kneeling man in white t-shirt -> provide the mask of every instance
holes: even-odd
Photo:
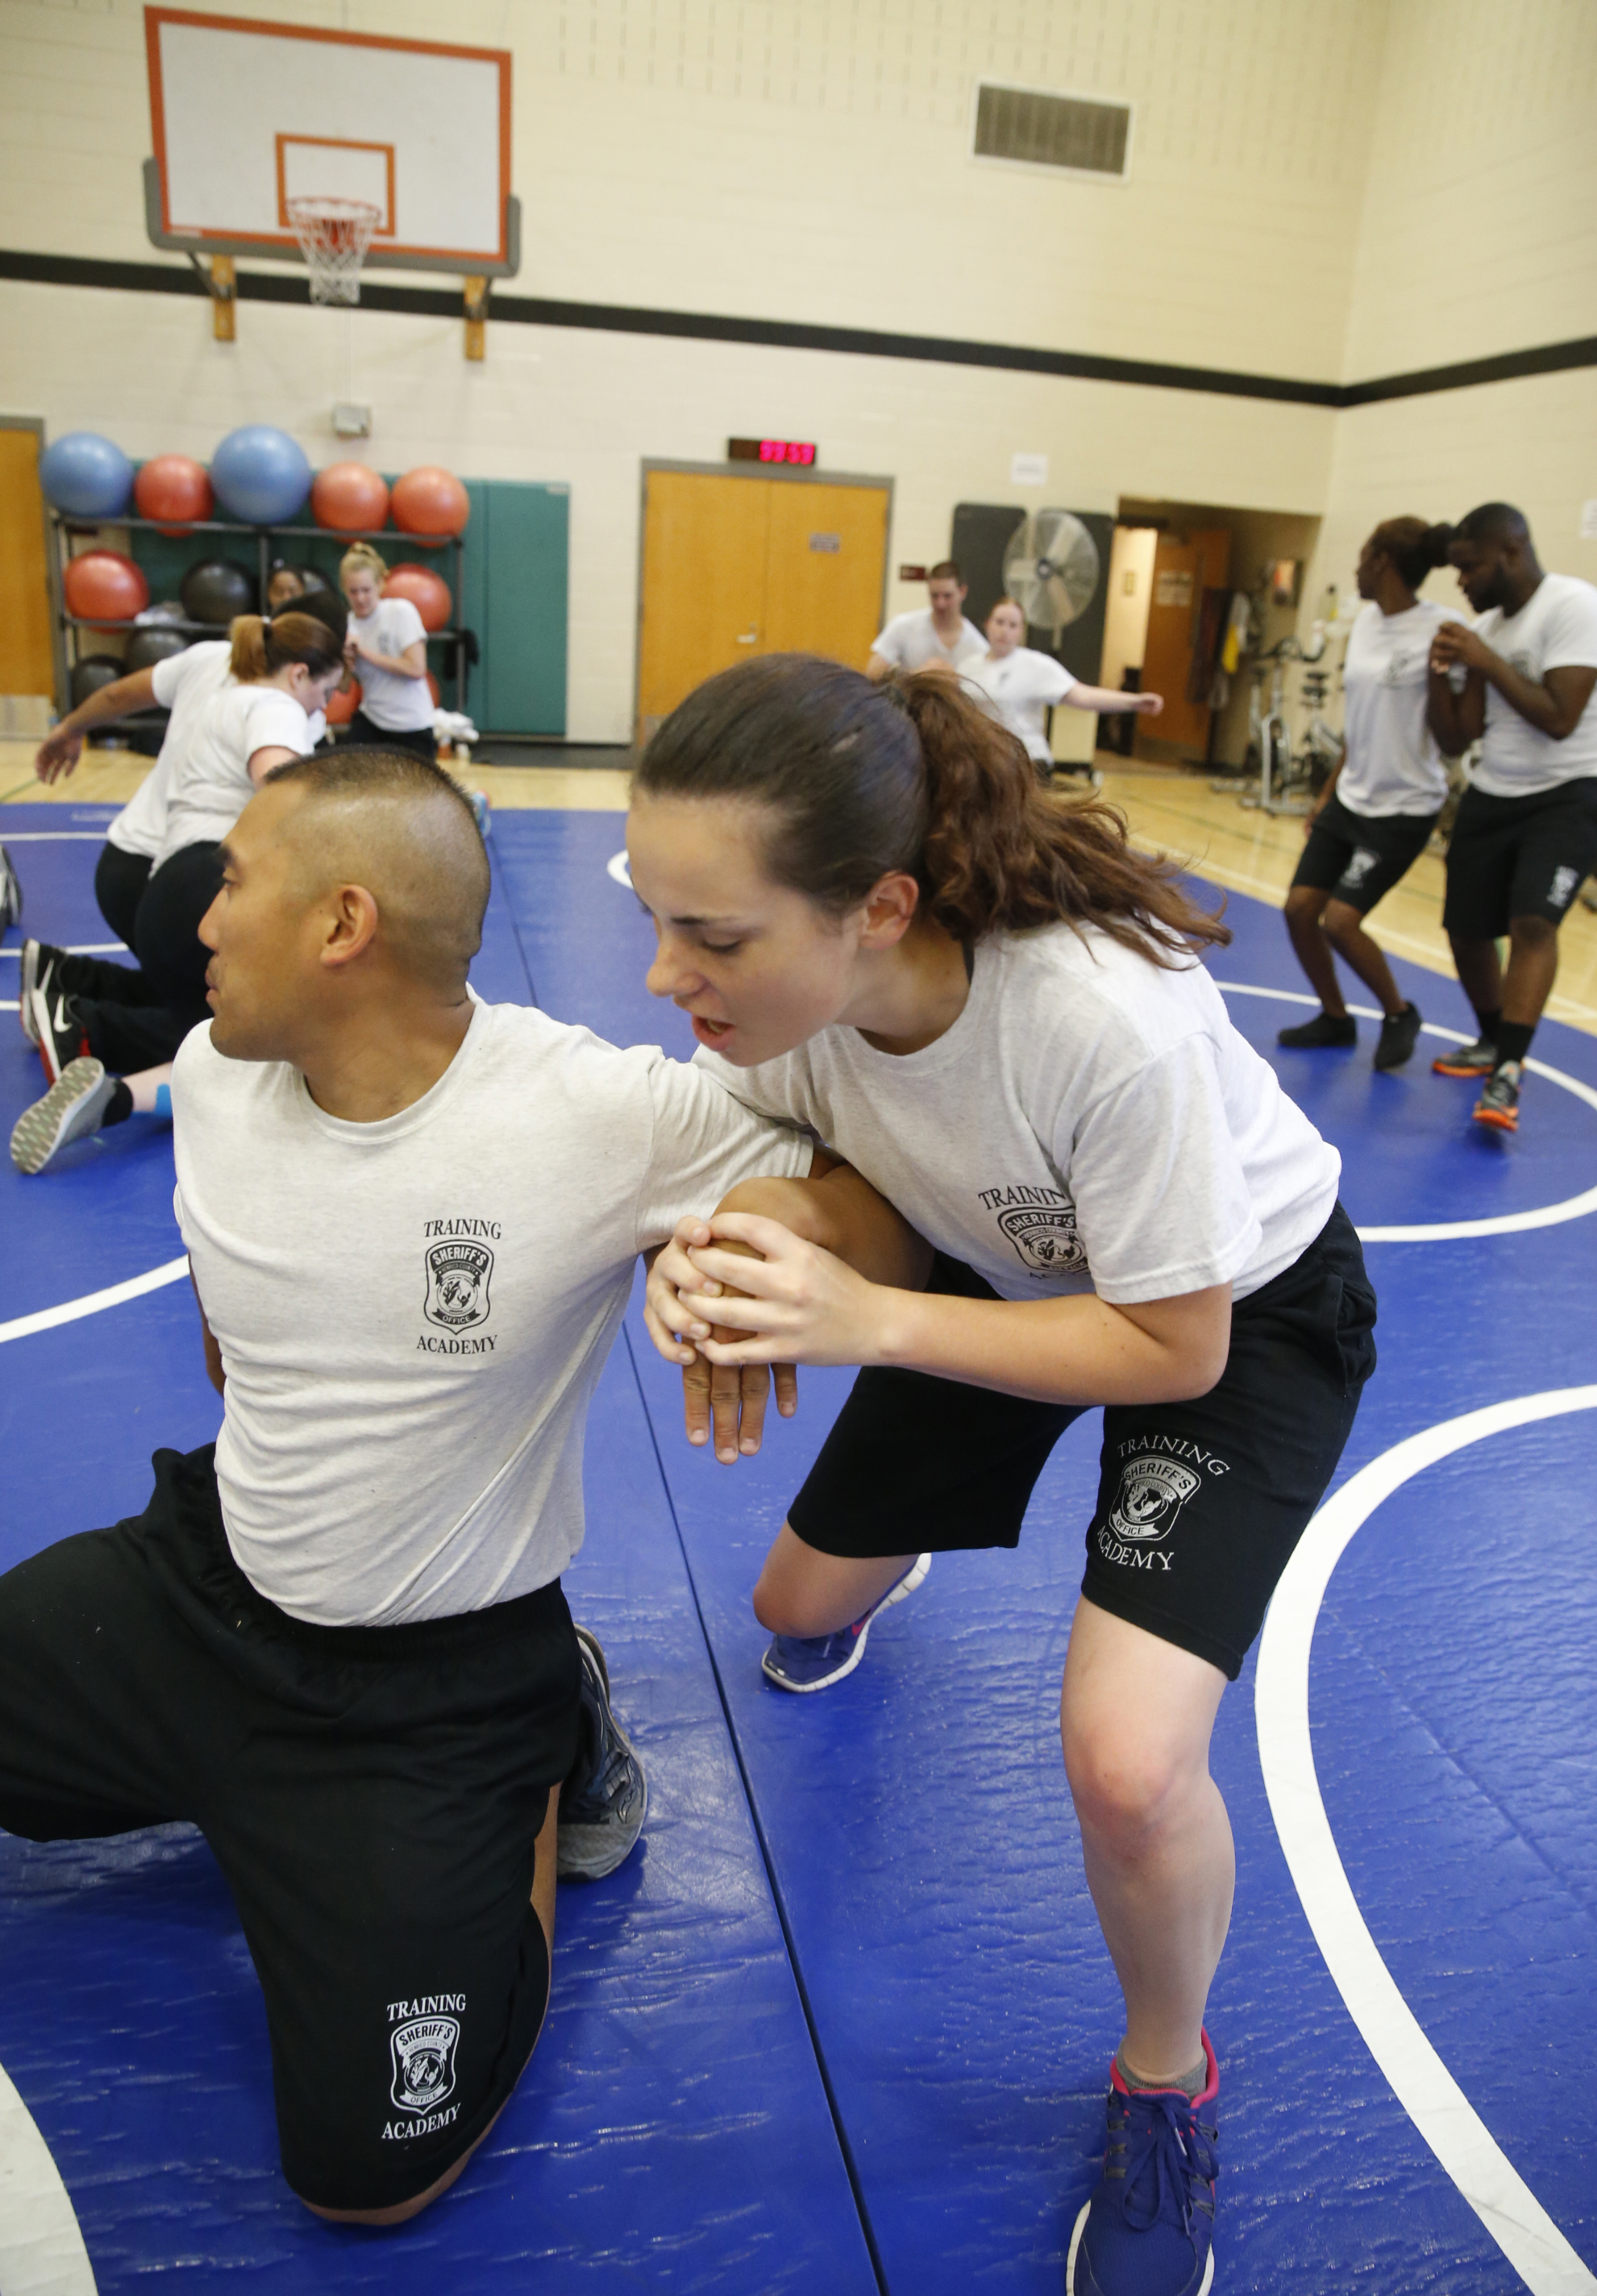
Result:
[[[155,1455],[156,1489],[143,1517],[60,1543],[0,1578],[0,1827],[34,1840],[98,1836],[184,1819],[202,1828],[231,1885],[266,1998],[283,2171],[318,2214],[380,2225],[404,2220],[451,2184],[503,2108],[537,2038],[548,1997],[557,1850],[561,1873],[598,1877],[631,1849],[647,1803],[643,1772],[610,1708],[602,1653],[569,1617],[559,1578],[581,1545],[583,1422],[627,1300],[635,1259],[745,1177],[770,1174],[827,1212],[834,1243],[880,1227],[885,1207],[846,1169],[813,1179],[809,1136],[746,1110],[708,1073],[647,1048],[621,1051],[532,1009],[471,1002],[465,984],[488,896],[488,863],[466,798],[415,754],[368,750],[287,765],[250,800],[223,844],[224,888],[202,923],[212,1017],[184,1041],[174,1075],[177,1205],[225,1418],[214,1448]]]

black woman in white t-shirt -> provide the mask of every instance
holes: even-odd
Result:
[[[1306,844],[1284,905],[1288,935],[1323,1008],[1311,1021],[1279,1031],[1278,1042],[1293,1049],[1348,1048],[1356,1043],[1356,1025],[1343,999],[1334,961],[1339,955],[1380,1004],[1383,1020],[1372,1064],[1378,1071],[1397,1069],[1411,1057],[1421,1023],[1420,1010],[1399,991],[1385,955],[1363,921],[1424,851],[1448,791],[1446,766],[1426,715],[1431,642],[1443,622],[1460,619],[1455,611],[1415,595],[1428,573],[1446,563],[1451,529],[1401,516],[1378,525],[1363,546],[1355,578],[1364,602],[1349,634],[1344,662],[1346,750],[1306,823]]]
[[[1339,1161],[1232,1025],[1198,952],[1230,936],[1179,890],[1174,865],[1138,854],[1110,808],[1041,787],[1023,747],[943,672],[878,686],[837,664],[779,655],[741,665],[700,687],[659,730],[638,767],[627,836],[633,880],[659,937],[649,985],[690,1013],[703,1062],[753,1110],[805,1124],[896,1206],[936,1250],[924,1292],[865,1282],[823,1248],[825,1234],[781,1181],[733,1190],[710,1223],[680,1226],[650,1281],[651,1335],[690,1378],[689,1432],[728,1459],[743,1447],[730,1396],[708,1407],[694,1351],[734,1380],[743,1365],[856,1364],[862,1372],[762,1570],[754,1608],[774,1638],[763,1663],[777,1688],[822,1693],[856,1665],[875,1613],[921,1582],[934,1551],[1015,1545],[1035,1481],[1060,1433],[1085,1408],[1104,1406],[1102,1475],[1064,1677],[1061,1731],[1089,1882],[1127,2005],[1109,2095],[1109,2170],[1075,2229],[1068,2284],[1164,2296],[1208,2286],[1218,2073],[1203,2013],[1228,1924],[1235,1871],[1229,1821],[1208,1767],[1211,1726],[1281,1574],[1337,1465],[1373,1358],[1374,1300],[1355,1231],[1336,1199]]]
[[[198,931],[222,883],[221,842],[269,771],[315,749],[328,701],[345,676],[341,637],[318,615],[289,611],[268,622],[250,614],[233,621],[227,680],[209,692],[186,727],[167,787],[160,840],[133,923],[138,970],[107,968],[94,978],[91,993],[73,990],[66,951],[29,944],[29,1033],[38,1049],[50,1089],[19,1119],[10,1143],[12,1161],[25,1175],[39,1172],[67,1144],[135,1114],[169,1114],[170,1056],[151,1064],[150,1010],[165,1015],[176,1044],[208,1018],[206,951]]]
[[[1159,715],[1163,709],[1162,697],[1155,693],[1126,693],[1085,685],[1052,656],[1025,645],[1028,627],[1023,608],[1016,601],[1003,597],[992,608],[986,624],[987,652],[962,665],[961,674],[979,690],[1001,721],[1020,740],[1044,780],[1051,779],[1055,765],[1048,739],[1046,710],[1058,703],[1099,714],[1125,713]]]
[[[432,760],[435,753],[434,704],[428,677],[425,627],[412,600],[381,595],[389,568],[379,552],[369,544],[356,543],[340,560],[340,582],[349,608],[348,662],[361,686],[361,701],[344,738],[353,744],[407,748]]]

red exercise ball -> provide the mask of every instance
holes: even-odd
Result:
[[[470,498],[463,483],[451,473],[437,466],[420,466],[404,474],[392,487],[391,508],[395,524],[404,531],[423,535],[455,536],[463,531],[470,515]]]
[[[172,454],[156,456],[141,465],[134,483],[134,502],[139,516],[159,522],[166,535],[181,535],[189,531],[189,521],[210,520],[214,510],[214,496],[209,475],[203,464],[185,455]]]
[[[351,720],[361,705],[363,692],[359,681],[350,681],[344,689],[335,692],[330,700],[325,713],[328,725],[332,726],[343,726]]]
[[[401,562],[391,568],[383,586],[382,596],[406,598],[416,606],[425,629],[431,633],[448,627],[453,604],[450,590],[443,578],[427,566],[411,562]]]
[[[150,591],[144,574],[132,559],[119,553],[94,549],[69,561],[63,575],[63,592],[68,612],[79,619],[101,624],[131,620],[149,604]]]
[[[389,489],[381,474],[352,461],[332,464],[317,473],[312,486],[310,500],[313,515],[320,526],[339,532],[378,531],[383,528],[389,516]]]

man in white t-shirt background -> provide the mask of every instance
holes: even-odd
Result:
[[[1448,554],[1478,622],[1445,624],[1431,639],[1429,720],[1443,751],[1455,756],[1479,740],[1480,759],[1459,808],[1450,840],[1444,916],[1460,981],[1477,1014],[1480,1038],[1433,1063],[1437,1072],[1481,1081],[1475,1120],[1501,1130],[1517,1130],[1524,1061],[1558,972],[1558,929],[1597,856],[1597,587],[1577,578],[1543,571],[1523,513],[1507,504],[1490,503],[1473,510],[1456,529]],[[1506,936],[1511,947],[1506,971],[1501,967],[1496,942]]]
[[[911,672],[935,664],[961,668],[987,650],[982,634],[962,611],[968,591],[957,563],[950,558],[933,566],[928,578],[929,608],[905,612],[892,618],[872,643],[866,673],[878,683],[897,671]]]
[[[962,664],[962,676],[976,688],[991,710],[1020,739],[1044,781],[1052,777],[1054,763],[1048,738],[1046,710],[1060,704],[1099,714],[1123,712],[1156,716],[1163,710],[1163,697],[1153,692],[1125,693],[1083,684],[1052,655],[1024,645],[1028,625],[1020,604],[1003,597],[992,608],[987,621],[987,648],[981,655]],[[1070,772],[1095,780],[1093,768],[1085,764]]]

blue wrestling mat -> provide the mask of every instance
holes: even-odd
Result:
[[[1058,1447],[1017,1551],[938,1557],[924,1590],[881,1620],[860,1671],[825,1697],[792,1700],[764,1686],[749,1594],[762,1555],[847,1387],[847,1374],[803,1374],[799,1418],[731,1470],[682,1441],[676,1375],[649,1349],[635,1311],[601,1387],[588,1452],[589,1540],[567,1588],[602,1636],[652,1779],[643,1851],[608,1883],[561,1891],[550,2030],[494,2137],[446,2202],[399,2234],[335,2231],[307,2218],[278,2175],[261,2008],[231,1904],[201,1841],[184,1829],[48,1850],[0,1839],[0,2061],[50,2150],[102,2291],[173,2270],[278,2288],[819,2290],[1058,2296],[1071,2222],[1094,2177],[1119,1999],[1085,1892],[1058,1744],[1058,1684],[1096,1476],[1095,1414]],[[1596,2292],[1597,1822],[1589,1781],[1597,1718],[1597,1566],[1589,1527],[1597,1180],[1597,1041],[1544,1022],[1517,1139],[1480,1136],[1468,1086],[1430,1076],[1431,1036],[1400,1075],[1372,1075],[1373,1022],[1355,1055],[1276,1053],[1274,1030],[1306,1010],[1277,912],[1232,895],[1233,945],[1212,958],[1235,1020],[1345,1157],[1344,1199],[1370,1241],[1382,1351],[1333,1500],[1306,1538],[1248,1672],[1223,1703],[1214,1759],[1238,1835],[1238,1908],[1209,2015],[1224,2071],[1216,2291]],[[4,1562],[143,1505],[152,1447],[204,1441],[217,1421],[186,1284],[175,1281],[61,1323],[46,1314],[175,1260],[168,1136],[137,1119],[27,1183],[4,1171]],[[495,896],[475,985],[626,1040],[692,1050],[686,1026],[642,987],[653,935],[618,874],[618,815],[498,814]],[[89,890],[100,819],[45,807],[6,808],[3,827],[43,938],[103,942]],[[0,1096],[5,1125],[40,1087],[37,1059],[0,1015]],[[1399,963],[1398,978],[1436,1027],[1474,1034],[1455,986]]]

